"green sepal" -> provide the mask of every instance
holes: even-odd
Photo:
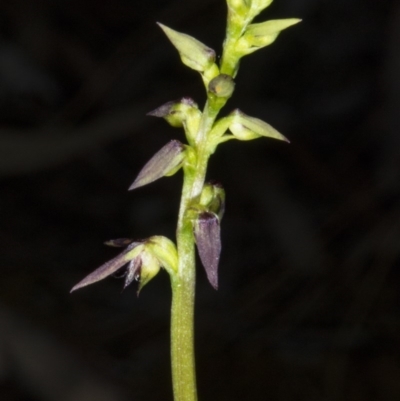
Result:
[[[240,140],[250,140],[255,139],[261,137],[268,137],[289,142],[289,140],[281,134],[269,124],[261,120],[247,115],[242,112],[238,109],[235,109],[231,114],[233,117],[229,129],[236,138]]]
[[[211,67],[214,63],[216,55],[214,50],[208,47],[196,39],[186,34],[174,30],[160,23],[158,24],[179,53],[182,61],[188,67],[200,72],[203,72]]]
[[[162,267],[166,269],[169,274],[174,274],[178,269],[178,256],[177,249],[174,243],[166,237],[162,236],[153,236],[148,239],[146,243],[146,247],[159,261]]]
[[[241,55],[247,55],[271,44],[275,41],[281,31],[300,22],[300,19],[293,18],[291,19],[270,20],[268,21],[249,25],[244,34],[238,41],[234,49]]]

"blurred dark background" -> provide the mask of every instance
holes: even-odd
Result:
[[[267,139],[248,142],[231,141],[219,148],[210,165],[209,177],[223,182],[227,193],[227,208],[222,227],[223,245],[219,291],[214,291],[199,268],[196,304],[196,346],[200,400],[343,401],[400,400],[400,309],[399,288],[400,222],[400,3],[394,0],[276,0],[257,20],[299,17],[304,22],[283,32],[273,45],[242,60],[236,92],[223,112],[238,108],[270,123],[292,140],[290,145]],[[172,400],[169,360],[169,321],[170,287],[164,271],[137,297],[133,286],[121,293],[123,281],[111,278],[70,295],[70,287],[119,251],[102,245],[105,240],[124,237],[141,238],[158,234],[173,238],[181,184],[181,173],[130,193],[127,189],[144,163],[171,138],[183,139],[182,132],[144,114],[170,100],[189,95],[202,105],[205,97],[199,76],[181,64],[176,52],[155,24],[156,20],[194,36],[220,52],[225,26],[224,0],[112,0],[15,0],[0,2],[0,245],[0,400],[5,401],[79,401]]]

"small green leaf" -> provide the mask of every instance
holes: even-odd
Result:
[[[214,63],[216,55],[214,50],[208,47],[196,39],[186,34],[174,30],[160,23],[158,24],[178,51],[180,55],[182,62],[189,67],[197,71],[202,72],[211,67]]]
[[[272,126],[261,120],[247,115],[242,112],[238,109],[235,109],[231,114],[233,117],[232,121],[229,127],[229,129],[236,138],[240,140],[250,140],[255,139],[261,137],[269,137],[288,142],[290,141],[272,127]]]

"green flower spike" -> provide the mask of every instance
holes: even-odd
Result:
[[[146,164],[142,169],[135,180],[129,188],[129,190],[132,190],[150,183],[165,176],[170,176],[177,172],[182,166],[183,161],[185,157],[185,145],[176,140],[172,140],[157,152]]]

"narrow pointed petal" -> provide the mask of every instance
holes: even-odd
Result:
[[[139,280],[141,272],[142,262],[140,255],[139,256],[129,262],[128,270],[126,275],[123,290],[135,280]]]
[[[207,212],[203,212],[199,216],[195,224],[194,232],[198,250],[201,261],[206,271],[207,276],[210,283],[214,289],[218,289],[218,268],[221,249],[220,228],[219,219],[215,214]]]
[[[130,251],[139,245],[141,243],[135,242],[127,247],[124,251],[114,258],[107,262],[91,273],[73,287],[70,292],[71,292],[99,281],[109,276],[125,265],[129,261],[129,257]]]
[[[176,140],[172,140],[155,154],[142,169],[133,183],[128,190],[132,190],[150,183],[167,175],[173,171],[179,168],[183,161],[185,156],[185,146],[180,142]]]

